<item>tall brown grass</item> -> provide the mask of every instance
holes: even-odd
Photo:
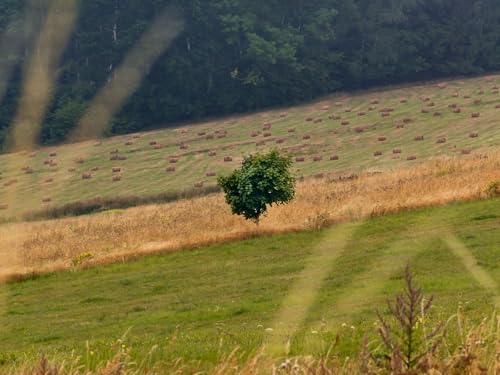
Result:
[[[221,193],[166,204],[145,206],[81,217],[39,222],[3,224],[0,228],[0,255],[2,259],[1,276],[3,280],[21,278],[27,275],[66,269],[77,266],[90,266],[124,260],[147,254],[176,251],[225,241],[248,238],[253,236],[320,228],[327,225],[423,207],[446,204],[452,202],[486,198],[490,196],[494,182],[500,180],[500,152],[456,158],[433,160],[415,166],[381,172],[368,171],[359,175],[341,176],[332,175],[319,179],[309,179],[298,183],[296,198],[291,204],[272,208],[259,226],[232,215]]]

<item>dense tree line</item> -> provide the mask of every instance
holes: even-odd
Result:
[[[77,25],[60,66],[56,92],[44,121],[41,143],[62,141],[99,89],[113,77],[113,73],[130,49],[166,5],[175,6],[184,22],[184,28],[171,47],[155,64],[140,86],[113,120],[112,133],[121,133],[139,130],[150,126],[294,103],[336,91],[431,78],[475,74],[499,69],[500,63],[500,6],[496,0],[184,0],[80,0],[80,11]],[[0,51],[0,79],[4,80],[5,92],[0,107],[0,142],[4,139],[15,112],[22,85],[23,68],[33,52],[34,32],[22,31],[22,49],[17,55]],[[14,21],[23,17],[23,2],[18,0],[1,0],[0,5],[0,30],[4,36],[12,34],[15,28],[26,28],[26,23]],[[50,0],[25,0],[38,6],[34,24],[43,23],[44,9]],[[8,80],[1,76],[2,67],[8,61],[13,67]]]

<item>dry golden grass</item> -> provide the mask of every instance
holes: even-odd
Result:
[[[359,219],[416,208],[487,197],[486,189],[488,185],[500,179],[500,152],[458,158],[433,160],[418,165],[380,173],[366,172],[353,179],[342,179],[337,176],[307,180],[298,183],[296,199],[290,205],[273,207],[259,226],[231,214],[222,194],[218,194],[161,205],[153,205],[83,217],[31,223],[16,223],[0,226],[0,254],[2,258],[1,276],[3,280],[13,279],[32,274],[67,269],[77,266],[89,266],[125,260],[147,254],[173,251],[259,235],[319,228],[329,224]]]

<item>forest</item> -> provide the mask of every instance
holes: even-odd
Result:
[[[113,79],[115,71],[158,14],[166,8],[173,9],[184,25],[170,47],[155,60],[147,74],[112,119],[108,134],[121,134],[188,121],[297,103],[341,90],[349,90],[439,78],[474,75],[498,70],[500,66],[500,8],[495,0],[184,0],[80,0],[75,27],[57,68],[57,83],[43,120],[39,143],[50,144],[64,141],[84,113],[92,99],[106,83]],[[10,127],[19,103],[26,66],[36,53],[35,43],[37,32],[46,17],[49,0],[1,0],[0,6],[0,143],[6,147]]]

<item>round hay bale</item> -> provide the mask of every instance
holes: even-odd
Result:
[[[358,112],[358,116],[361,116],[359,117],[364,116],[366,115],[366,112],[362,111],[360,112]]]
[[[295,133],[296,130],[293,128],[292,129],[288,129],[288,133]]]
[[[345,108],[344,111],[346,113],[348,113],[352,112],[352,108]]]
[[[422,113],[426,114],[429,113],[429,110],[424,108],[422,108],[421,110],[421,114]]]
[[[408,101],[406,98],[401,98],[400,101],[401,104],[405,104],[409,102]]]
[[[122,177],[118,175],[112,177],[112,182],[116,182],[121,181]]]
[[[475,112],[471,114],[471,117],[474,118],[478,118],[480,117],[480,113],[479,112]]]
[[[461,112],[461,108],[455,108],[454,110],[453,108],[453,113],[460,114]]]
[[[397,129],[401,129],[405,128],[405,125],[403,124],[397,124],[396,127]]]
[[[137,139],[141,138],[141,134],[134,134],[131,136],[135,139]]]
[[[331,161],[335,161],[339,160],[339,156],[337,155],[332,155],[330,158]]]
[[[178,163],[178,158],[170,158],[169,161],[170,164],[174,164]]]
[[[216,137],[212,134],[210,134],[206,136],[205,139],[208,140],[212,140]]]
[[[401,154],[402,152],[402,150],[400,149],[393,149],[393,154]]]
[[[323,119],[320,118],[315,120],[314,121],[315,124],[323,122]]]
[[[436,143],[439,144],[443,144],[447,142],[447,139],[445,137],[441,137],[437,139]]]
[[[381,151],[375,151],[374,154],[375,157],[380,156],[384,155],[383,154],[383,152]]]
[[[408,124],[412,122],[413,120],[410,118],[404,118],[403,121],[404,124]]]
[[[114,173],[118,173],[122,171],[122,168],[120,167],[112,167],[112,172]]]
[[[97,167],[93,167],[91,170],[91,172],[95,172],[99,170],[99,167],[95,166]]]
[[[43,182],[48,183],[52,183],[54,180],[54,178],[48,178]]]
[[[49,203],[53,200],[49,197],[46,197],[42,198],[42,203]]]
[[[314,158],[313,156],[313,161],[316,162],[322,161],[323,160],[322,156],[315,156]]]
[[[341,124],[343,126],[347,126],[351,123],[350,122],[345,120],[346,121],[342,121]]]
[[[357,126],[359,127],[355,127],[354,130],[357,133],[361,133],[365,131],[365,127],[361,126]]]
[[[463,149],[462,151],[461,149],[461,154],[463,155],[467,155],[471,154],[471,150],[469,149]]]
[[[304,140],[308,140],[311,139],[311,136],[309,135],[305,135],[301,138]]]
[[[117,160],[122,161],[124,161],[128,159],[126,158],[128,157],[124,156],[121,155],[117,157]]]
[[[51,152],[50,154],[49,152],[49,157],[56,157],[57,156],[57,152]]]
[[[232,162],[233,160],[233,158],[228,156],[227,156],[225,157],[224,158],[224,162]]]
[[[153,146],[157,145],[157,141],[150,141],[149,144],[151,146]]]
[[[379,100],[378,99],[374,99],[372,100],[371,100],[370,104],[375,105],[379,104]]]
[[[276,142],[278,144],[282,144],[286,141],[285,140],[284,138],[279,138],[281,139],[277,139]]]
[[[380,115],[383,117],[389,117],[390,115],[390,113],[389,112],[385,112]]]
[[[206,175],[206,177],[215,177],[216,175],[216,173],[214,172],[207,172]]]
[[[304,120],[307,122],[312,122],[314,119],[312,117],[308,117]]]
[[[411,155],[407,157],[408,162],[409,161],[412,161],[417,159],[417,157],[413,155]]]
[[[76,170],[76,168],[72,167],[68,169],[68,172],[75,172]]]
[[[387,139],[387,137],[383,136],[381,136],[376,139],[380,142],[386,141]]]
[[[422,135],[418,135],[420,136],[417,136],[413,139],[416,141],[422,141],[424,140],[424,136]]]
[[[479,134],[475,132],[473,132],[469,134],[470,139],[471,138],[475,138],[479,137]]]
[[[208,156],[212,157],[217,155],[216,151],[210,151],[208,154]]]
[[[204,184],[203,182],[197,182],[199,183],[195,183],[194,186],[196,188],[202,188]]]
[[[434,112],[433,116],[436,117],[440,117],[441,116],[441,112],[437,111],[435,112]]]
[[[92,175],[89,173],[83,173],[81,177],[83,178],[81,179],[87,180],[92,178]]]
[[[265,138],[270,137],[272,136],[272,133],[269,132],[265,132],[264,134],[263,132],[263,137],[267,137]]]
[[[303,157],[296,157],[295,160],[295,162],[304,162],[305,160],[305,158]]]
[[[180,148],[180,150],[184,150],[188,149],[188,145],[182,145],[178,148]]]
[[[176,167],[174,166],[170,166],[166,168],[166,172],[171,173],[176,171]]]

